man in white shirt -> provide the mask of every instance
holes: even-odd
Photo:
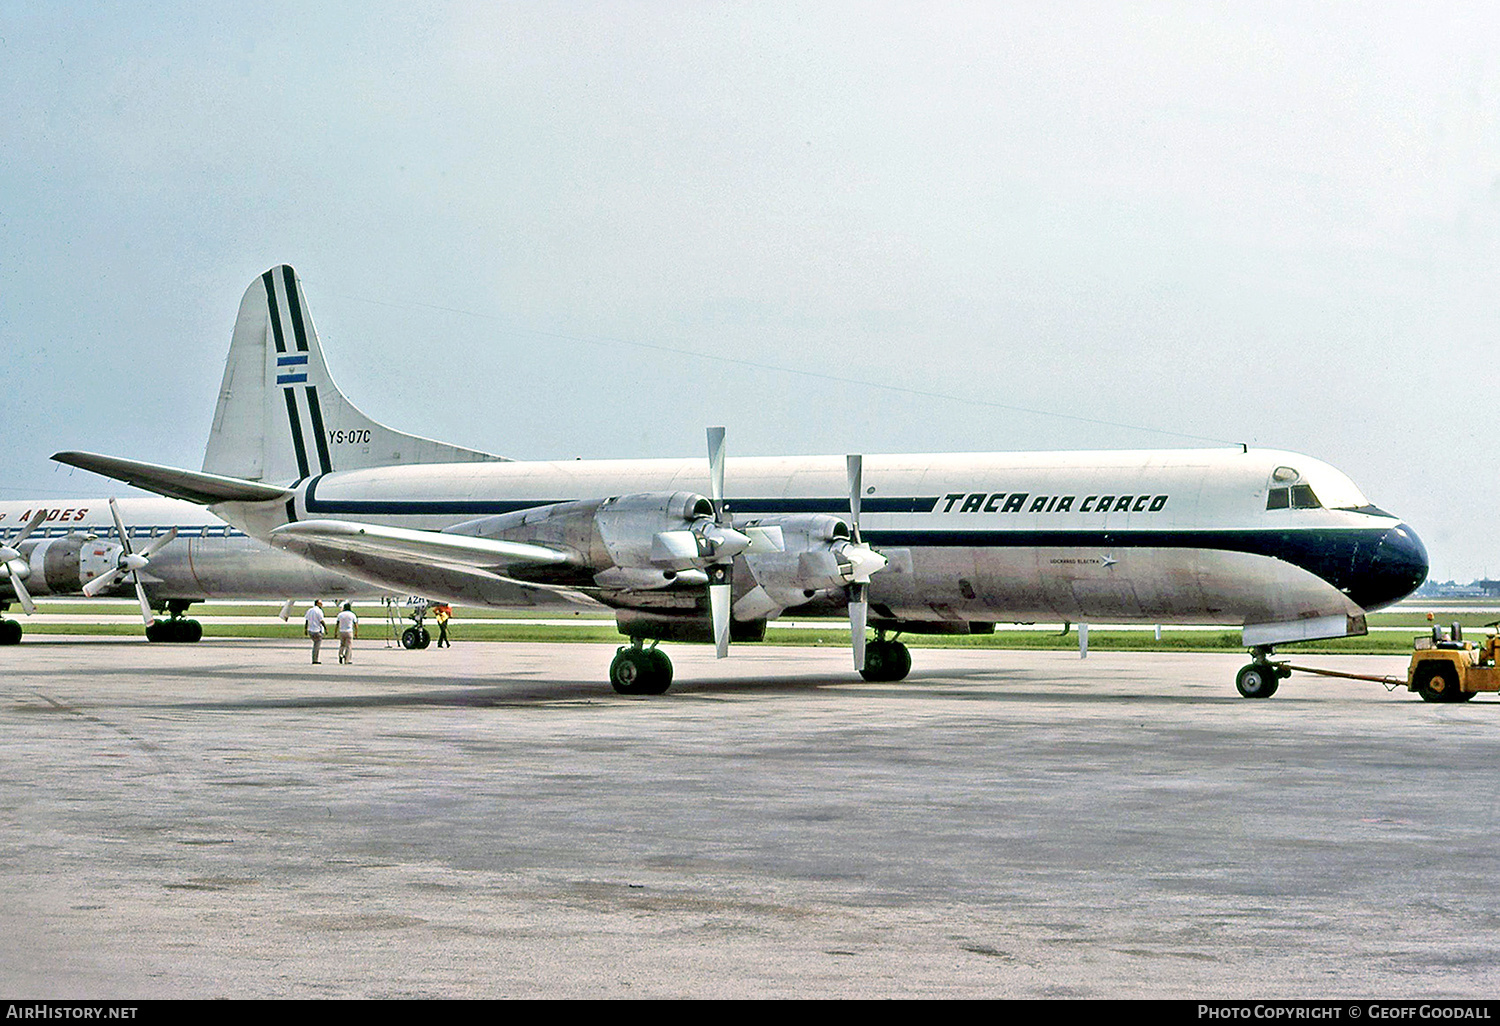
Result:
[[[337,631],[339,642],[339,663],[347,664],[352,662],[352,642],[357,633],[357,616],[352,610],[352,604],[346,601],[337,617]]]
[[[312,664],[320,664],[319,653],[325,630],[325,620],[321,599],[317,599],[306,613],[306,633],[312,638]]]

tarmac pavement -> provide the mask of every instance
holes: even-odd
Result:
[[[1436,706],[1374,684],[1293,677],[1272,700],[1241,700],[1231,683],[1243,655],[916,650],[912,677],[896,685],[860,682],[844,649],[736,647],[723,663],[702,647],[670,646],[678,682],[661,698],[620,698],[604,682],[613,646],[473,643],[413,652],[360,641],[353,665],[310,665],[306,642],[216,639],[185,646],[31,634],[0,657],[0,994],[13,998],[286,997],[1493,997],[1499,992],[1500,904],[1488,875],[1499,864],[1496,699]],[[1362,673],[1401,674],[1404,657],[1305,657],[1299,661]]]

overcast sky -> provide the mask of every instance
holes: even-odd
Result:
[[[78,4],[0,1],[0,498],[81,497],[122,490],[46,459],[66,447],[199,467],[239,297],[257,274],[282,261],[298,268],[334,376],[365,412],[393,426],[519,458],[700,455],[705,425],[726,424],[731,454],[1175,447],[1245,442],[1309,453],[1347,471],[1373,501],[1407,519],[1430,546],[1434,579],[1499,576],[1500,442],[1500,5],[1481,3],[874,3]]]

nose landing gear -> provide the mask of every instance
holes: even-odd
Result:
[[[1268,698],[1275,694],[1281,680],[1290,676],[1291,670],[1287,665],[1271,663],[1270,658],[1273,650],[1268,647],[1252,649],[1252,657],[1254,661],[1240,670],[1236,678],[1236,688],[1244,698]]]

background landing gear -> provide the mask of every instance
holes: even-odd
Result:
[[[5,619],[0,621],[0,645],[12,645],[19,644],[23,632],[20,622],[13,620]]]
[[[610,682],[618,693],[626,695],[657,695],[665,693],[671,685],[673,674],[672,664],[666,654],[654,646],[646,649],[638,638],[629,646],[619,648],[610,668]]]
[[[152,642],[193,643],[200,641],[203,635],[202,625],[197,621],[185,618],[184,614],[191,605],[191,601],[177,600],[168,600],[167,607],[169,618],[165,620],[155,619],[145,627],[147,639]]]
[[[201,640],[203,633],[201,624],[197,620],[180,618],[171,618],[166,620],[156,619],[146,627],[146,637],[151,642],[193,643]]]

